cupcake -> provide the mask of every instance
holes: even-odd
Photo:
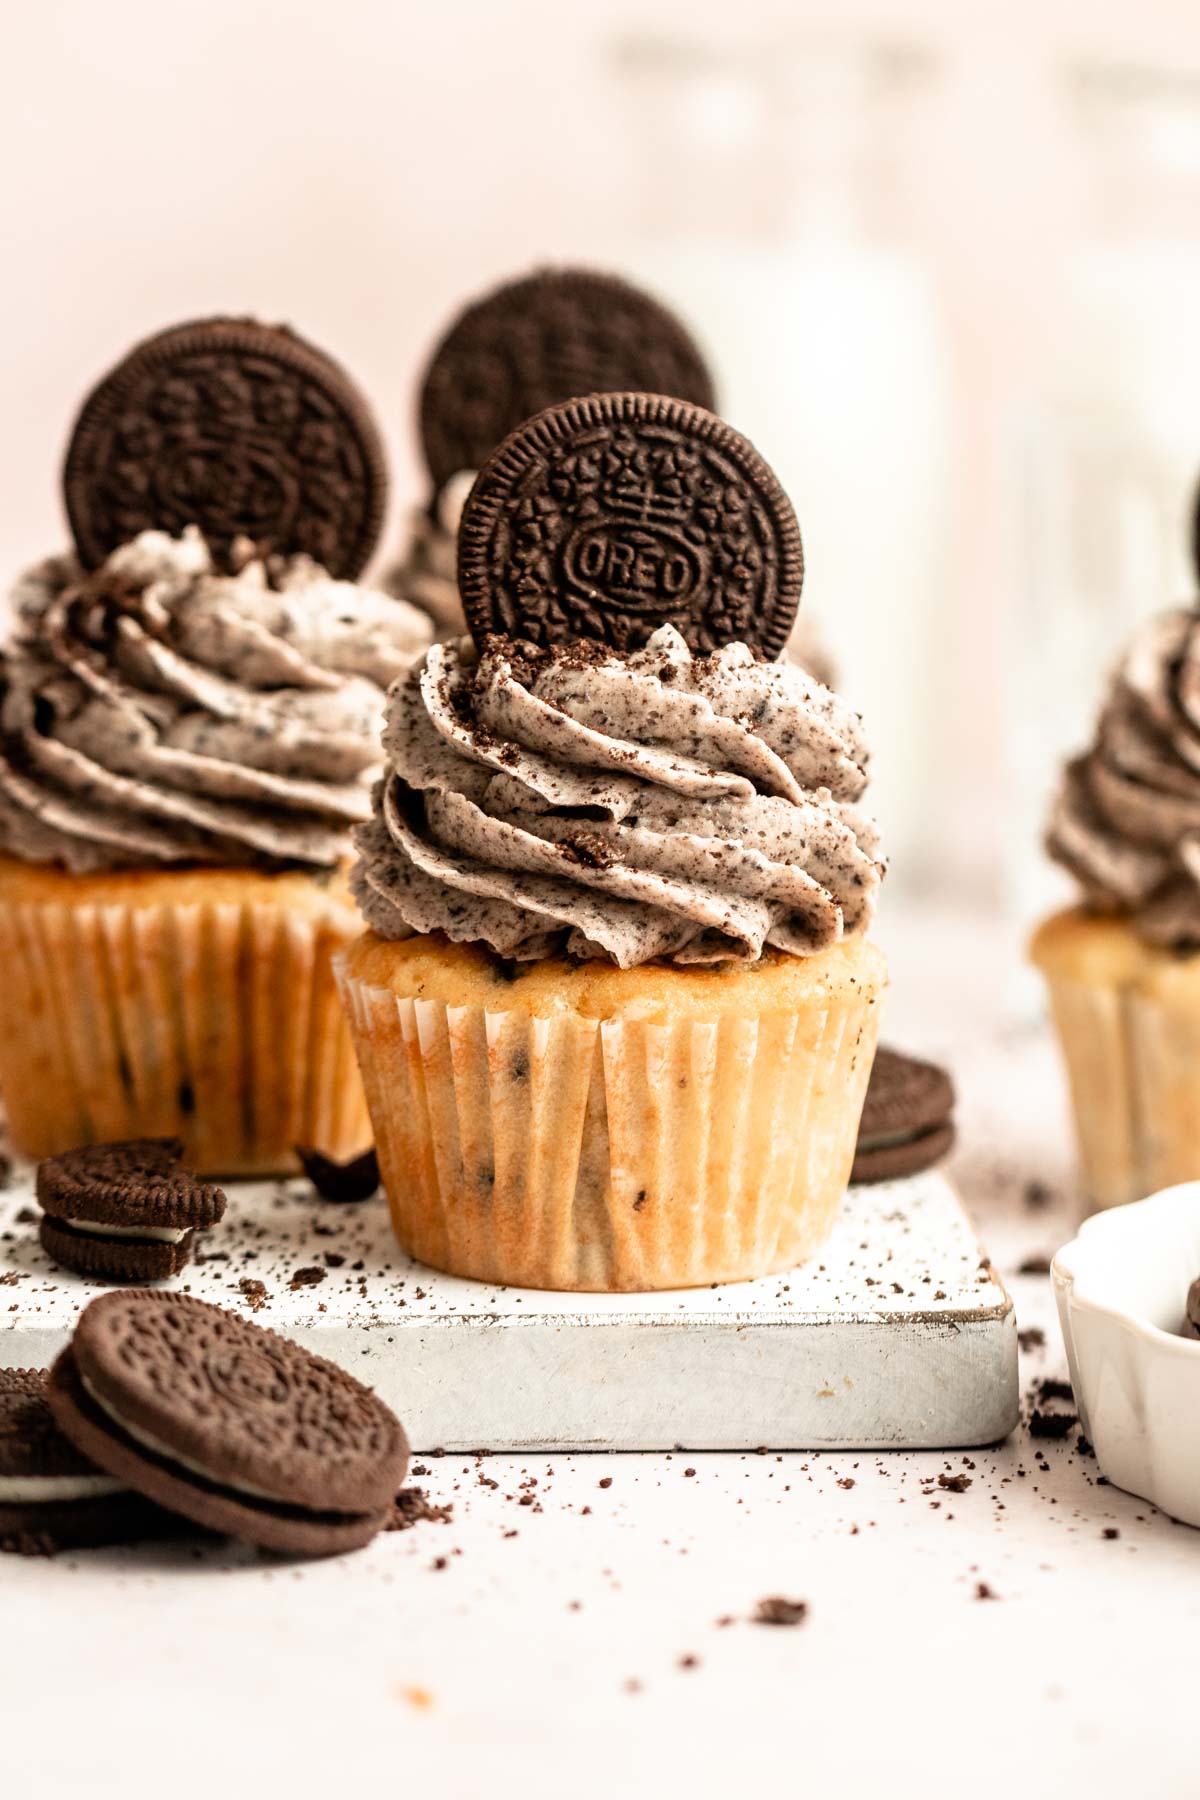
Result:
[[[368,927],[338,964],[395,1228],[403,1247],[426,1263],[479,1280],[575,1290],[657,1289],[749,1278],[797,1264],[825,1242],[847,1184],[876,1038],[885,964],[866,936],[883,867],[873,826],[859,809],[868,758],[859,718],[836,695],[776,657],[788,637],[803,576],[800,541],[790,504],[751,445],[705,410],[657,395],[603,395],[549,409],[514,432],[482,471],[464,513],[457,568],[474,639],[433,646],[391,693],[384,742],[387,761],[352,882]]]
[[[1030,952],[1045,978],[1068,1075],[1085,1190],[1092,1204],[1100,1208],[1135,1200],[1200,1171],[1200,613],[1179,611],[1156,618],[1141,629],[1114,675],[1090,750],[1067,766],[1046,837],[1049,852],[1079,883],[1081,903],[1041,924]]]
[[[370,1142],[369,1122],[332,973],[332,957],[359,929],[347,882],[353,826],[369,816],[386,690],[430,640],[424,615],[351,579],[369,550],[382,512],[379,451],[363,406],[338,368],[291,334],[239,321],[210,321],[149,340],[104,381],[85,405],[69,448],[65,487],[78,550],[42,562],[16,583],[11,634],[0,661],[0,953],[7,973],[0,1008],[0,1084],[16,1149],[39,1158],[90,1142],[150,1136],[180,1138],[192,1167],[225,1175],[289,1172],[296,1143],[349,1157]]]

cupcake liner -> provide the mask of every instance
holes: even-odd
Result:
[[[369,1121],[331,966],[333,953],[356,935],[356,921],[348,909],[303,910],[259,897],[209,903],[64,902],[0,898],[0,954],[6,974],[0,1037],[0,1075],[14,1147],[36,1159],[86,1143],[142,1136],[179,1136],[190,1165],[207,1174],[244,1175],[292,1172],[294,1144],[311,1144],[338,1158],[354,1155],[371,1142]]]
[[[486,1282],[580,1291],[649,1290],[745,1279],[797,1264],[825,1242],[847,1184],[879,1024],[874,988],[865,982],[845,997],[792,1012],[654,1024],[631,1018],[594,1019],[568,1010],[548,1017],[405,997],[354,978],[339,961],[338,972],[359,1060],[396,1235],[408,1252],[435,1267]]]
[[[1099,1209],[1135,1201],[1176,1182],[1200,1177],[1200,989],[1191,981],[1137,984],[1082,982],[1044,970],[1055,1022],[1067,1070],[1083,1181],[1090,1202]]]

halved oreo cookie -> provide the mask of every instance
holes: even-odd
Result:
[[[84,1147],[43,1161],[37,1171],[36,1194],[44,1212],[38,1226],[41,1243],[53,1260],[82,1274],[114,1281],[155,1281],[177,1275],[191,1258],[196,1230],[208,1228],[223,1216],[227,1200],[221,1188],[199,1180],[182,1165],[183,1144],[177,1139],[143,1139]]]
[[[379,1190],[380,1174],[375,1147],[346,1162],[336,1162],[312,1147],[297,1145],[295,1151],[307,1177],[321,1199],[335,1203],[359,1203],[372,1197]]]
[[[953,1124],[954,1088],[948,1073],[938,1066],[881,1046],[875,1058],[859,1130],[851,1181],[858,1184],[907,1177],[932,1166],[950,1152],[956,1138]]]
[[[402,1426],[388,1407],[347,1372],[248,1320],[186,1295],[139,1290],[104,1295],[84,1310],[73,1339],[49,1373],[49,1400],[56,1419],[77,1447],[109,1473],[193,1522],[281,1552],[322,1556],[363,1546],[383,1527],[406,1472],[410,1452]]]
[[[453,322],[431,356],[420,399],[420,431],[435,489],[459,471],[478,470],[508,434],[532,415],[568,399],[598,392],[648,391],[688,400],[711,410],[714,404],[713,384],[702,355],[686,328],[665,306],[624,280],[585,269],[547,269],[504,285],[467,306]]]
[[[128,1541],[139,1537],[158,1536],[175,1528],[170,1518],[85,1457],[60,1430],[46,1401],[46,1374],[41,1370],[1,1369],[0,1374],[0,1551],[28,1554],[52,1554],[60,1550]]]
[[[108,373],[87,398],[72,431],[63,474],[66,507],[80,558],[91,569],[143,529],[156,528],[178,535],[189,523],[199,527],[218,559],[227,560],[235,539],[249,540],[262,555],[308,553],[335,576],[353,578],[366,565],[379,535],[387,496],[386,466],[380,437],[363,396],[336,362],[285,327],[232,318],[214,318],[176,326],[145,340]]]
[[[693,648],[704,653],[738,640],[771,659],[784,649],[797,611],[803,576],[802,542],[792,506],[772,471],[744,437],[706,410],[659,394],[596,394],[545,410],[513,431],[482,470],[464,508],[458,539],[458,581],[468,625],[479,642],[498,632],[545,645],[581,637],[598,639],[621,651],[637,648],[663,623],[675,625]]]

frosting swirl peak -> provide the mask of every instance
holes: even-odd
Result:
[[[1149,941],[1173,946],[1200,945],[1200,613],[1174,610],[1150,621],[1140,630],[1114,674],[1091,748],[1068,764],[1052,813],[1047,839],[1049,854],[1076,877],[1091,905],[1129,914],[1140,934]]]
[[[191,528],[178,538],[146,530],[86,577],[72,556],[53,557],[27,572],[14,590],[15,630],[0,662],[0,847],[26,860],[57,862],[75,871],[176,862],[332,867],[349,854],[351,828],[369,815],[369,788],[377,771],[385,689],[429,642],[429,624],[414,608],[331,576],[306,557],[245,561],[234,575],[217,572],[201,534]]]
[[[768,944],[795,955],[809,955],[868,925],[883,870],[874,826],[855,806],[866,785],[867,752],[858,715],[794,666],[759,661],[741,644],[694,656],[673,626],[663,626],[640,651],[624,655],[582,640],[545,650],[494,637],[478,655],[467,640],[433,646],[390,695],[384,746],[389,760],[370,824],[360,831],[355,887],[367,921],[385,937],[440,930],[457,941],[483,941],[500,955],[524,961],[557,952],[608,959],[623,967],[663,957],[682,964],[756,960]]]

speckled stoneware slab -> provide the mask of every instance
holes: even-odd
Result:
[[[248,1314],[348,1367],[378,1389],[402,1416],[415,1449],[579,1449],[945,1447],[993,1442],[1005,1436],[1017,1419],[1017,1342],[1012,1302],[983,1254],[954,1188],[937,1172],[851,1190],[834,1236],[819,1263],[754,1283],[644,1295],[578,1295],[490,1287],[441,1275],[403,1256],[391,1235],[382,1199],[349,1206],[320,1201],[306,1182],[231,1184],[226,1219],[202,1239],[201,1258],[172,1285]],[[46,1365],[65,1343],[80,1310],[102,1287],[52,1266],[38,1244],[31,1182],[20,1173],[0,1198],[0,1366]]]

